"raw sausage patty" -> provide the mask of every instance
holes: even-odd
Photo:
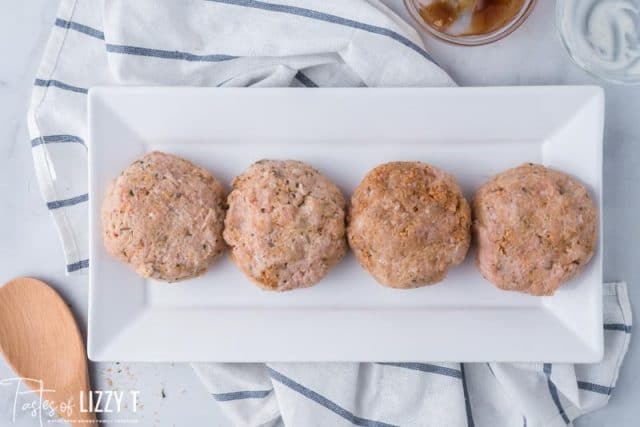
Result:
[[[127,263],[140,275],[170,282],[186,279],[202,274],[223,251],[225,246],[222,236],[225,211],[225,193],[221,184],[207,171],[182,158],[160,152],[151,152],[136,161],[123,171],[111,184],[102,205],[102,230],[105,247],[111,255]]]
[[[534,295],[552,295],[558,287],[581,271],[593,255],[597,237],[597,209],[584,185],[566,174],[534,164],[525,164],[499,174],[485,184],[477,191],[474,202],[474,232],[478,247],[476,263],[484,277],[500,288],[528,293]]]
[[[345,237],[345,200],[340,190],[329,179],[305,163],[292,160],[263,160],[253,164],[244,173],[233,180],[231,193],[228,198],[229,209],[225,221],[224,239],[230,247],[233,261],[245,274],[261,288],[274,291],[283,291],[312,286],[322,279],[327,273],[345,254],[347,247]]]
[[[392,162],[378,166],[369,172],[352,195],[348,231],[349,243],[361,265],[382,285],[395,288],[413,288],[442,281],[450,267],[462,263],[469,248],[471,218],[470,209],[454,178],[436,167],[420,162]]]

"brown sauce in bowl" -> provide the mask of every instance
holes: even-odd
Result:
[[[459,35],[480,35],[490,33],[503,27],[515,18],[523,7],[525,0],[434,0],[419,9],[419,13],[426,23],[441,31],[445,32],[465,14],[470,15],[470,21],[468,27]]]

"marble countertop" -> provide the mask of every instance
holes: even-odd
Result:
[[[37,66],[56,12],[57,2],[49,0],[31,0],[27,2],[1,2],[0,12],[0,165],[0,282],[24,275],[39,277],[54,286],[69,303],[83,330],[87,312],[87,276],[66,277],[63,270],[64,262],[56,231],[40,195],[32,165],[31,150],[26,128],[26,110]],[[640,281],[640,264],[637,260],[637,243],[640,239],[640,228],[637,224],[640,199],[640,87],[604,85],[606,96],[606,119],[604,161],[604,274],[606,280],[627,280],[632,303],[640,305],[640,290],[634,289]],[[570,62],[555,29],[554,1],[540,1],[530,18],[519,30],[504,40],[487,46],[471,48],[456,47],[425,38],[427,49],[461,86],[505,85],[601,84]],[[187,364],[114,363],[91,363],[92,388],[99,390],[140,390],[140,400],[135,408],[129,407],[117,417],[139,420],[137,425],[164,426],[212,425],[225,427],[230,425]],[[640,346],[633,339],[616,388],[608,407],[577,420],[576,426],[633,426],[640,417],[640,381]],[[0,425],[11,423],[14,390],[0,386]],[[15,426],[37,426],[39,420],[18,413]],[[385,0],[400,16],[408,17],[400,0]],[[12,373],[4,361],[0,360],[0,378],[12,377]],[[115,419],[106,413],[104,419]]]

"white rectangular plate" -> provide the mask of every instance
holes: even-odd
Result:
[[[93,88],[89,95],[91,250],[88,354],[92,360],[169,361],[504,361],[594,362],[602,358],[602,239],[588,268],[551,297],[535,297],[498,290],[482,278],[474,266],[473,253],[440,284],[413,290],[391,290],[378,285],[357,263],[351,253],[316,287],[279,294],[258,290],[234,267],[227,256],[201,277],[177,284],[160,283],[138,277],[130,268],[106,255],[101,239],[99,213],[107,183],[140,155],[155,149],[183,156],[203,166],[227,184],[253,162],[263,158],[304,160],[328,175],[348,196],[369,169],[383,162],[395,160],[421,160],[437,165],[456,176],[469,200],[476,188],[496,173],[525,162],[539,162],[568,173],[586,183],[599,206],[602,198],[603,91],[596,87],[545,87],[413,89],[278,89],[144,88]]]

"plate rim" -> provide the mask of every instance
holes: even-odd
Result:
[[[450,88],[320,88],[312,90],[326,92],[386,92],[390,93],[424,91],[428,92],[437,91],[447,92],[451,91],[466,92],[503,90],[534,91],[539,89],[548,90],[585,90],[599,104],[600,114],[598,126],[600,134],[598,138],[599,154],[598,165],[599,185],[597,189],[599,197],[599,232],[596,257],[600,276],[602,280],[603,266],[604,231],[603,224],[603,158],[602,154],[604,125],[604,90],[598,86],[499,86],[495,87]],[[146,91],[160,92],[167,91],[217,91],[250,92],[243,88],[208,88],[186,87],[138,86],[123,87],[119,86],[92,87],[88,93],[89,141],[89,232],[91,260],[94,259],[94,246],[96,239],[101,239],[95,235],[94,222],[94,197],[91,197],[94,187],[92,166],[95,161],[92,140],[92,134],[94,115],[94,105],[103,97],[108,96],[111,91],[125,92]],[[187,359],[167,359],[163,357],[138,359],[125,356],[124,352],[120,352],[109,349],[109,344],[95,342],[98,338],[95,333],[94,328],[96,320],[95,316],[94,271],[90,261],[89,270],[89,307],[87,347],[89,358],[94,361],[120,360],[159,361],[175,361]],[[603,332],[595,347],[590,348],[583,359],[577,360],[577,362],[586,363],[596,362],[602,359],[603,353]],[[311,91],[304,88],[256,88],[259,92],[272,91],[278,93],[282,91]],[[138,321],[142,321],[148,309],[137,315]],[[597,306],[600,312],[597,317],[602,318],[602,300]],[[559,359],[550,361],[576,362],[575,358],[568,360]],[[474,358],[465,361],[480,361]],[[120,334],[125,334],[127,330],[121,330]],[[330,359],[338,361],[343,359]],[[120,355],[126,357],[114,357]]]

